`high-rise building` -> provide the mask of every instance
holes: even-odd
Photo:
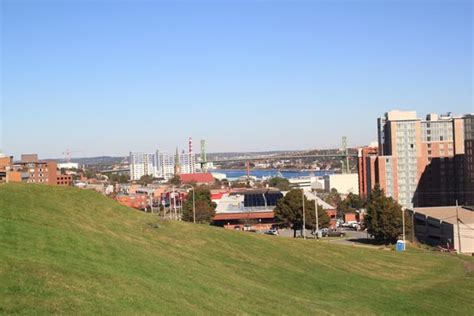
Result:
[[[376,174],[376,180],[385,191],[387,195],[392,197],[405,207],[444,205],[453,205],[457,199],[463,199],[462,194],[464,185],[462,178],[464,146],[463,121],[462,117],[455,117],[449,113],[445,115],[429,114],[424,121],[416,117],[416,112],[390,111],[378,120],[378,127],[379,153],[374,166]]]
[[[464,159],[464,189],[465,193],[464,196],[465,200],[464,203],[465,205],[474,206],[474,114],[469,114],[464,116],[464,144],[465,148]]]
[[[142,176],[147,175],[158,177],[158,163],[156,158],[156,154],[150,153],[134,153],[130,152],[130,176],[131,180],[139,180]]]

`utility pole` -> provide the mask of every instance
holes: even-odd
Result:
[[[315,201],[314,199],[315,209],[316,226],[316,239],[319,239],[319,226],[318,211],[318,207],[316,195],[315,196]]]
[[[405,208],[402,208],[402,231],[404,246],[405,248],[405,215],[404,217],[405,212]]]
[[[196,221],[196,216],[195,201],[195,195],[194,186],[192,192],[193,190],[193,222],[195,225]]]
[[[174,220],[177,220],[177,210],[176,201],[175,188],[173,184],[172,188],[173,192],[173,214]]]
[[[305,198],[304,194],[304,190],[302,188],[302,202],[303,210],[302,208],[303,214],[303,225],[302,229],[303,234],[303,238],[306,239],[305,226],[305,202],[304,198]]]
[[[461,241],[460,230],[459,221],[458,204],[458,200],[456,200],[456,218],[457,226],[458,242],[458,253],[461,253]]]

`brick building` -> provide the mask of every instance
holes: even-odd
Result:
[[[465,205],[474,206],[474,114],[469,114],[464,117],[464,144],[465,148],[464,161],[464,177]]]
[[[117,195],[116,200],[121,204],[130,207],[143,210],[147,208],[149,205],[149,197],[145,194],[133,194],[129,195]]]
[[[464,118],[454,116],[449,113],[445,115],[428,114],[425,120],[418,118],[415,112],[390,111],[378,120],[378,153],[376,157],[367,150],[365,161],[365,165],[359,166],[359,180],[362,188],[371,188],[374,180],[378,183],[388,196],[392,197],[405,207],[435,206],[454,205],[457,199],[461,205],[464,201],[465,184],[464,175],[465,156],[464,158],[465,136],[463,130]]]
[[[56,184],[62,186],[72,186],[73,182],[72,177],[72,175],[60,174],[57,176],[57,180]]]
[[[364,198],[368,197],[376,182],[375,163],[377,158],[378,148],[370,146],[372,147],[364,147],[359,149],[358,154],[358,168],[359,190],[359,195]]]
[[[48,184],[53,185],[57,185],[57,165],[55,161],[44,161],[38,160],[38,156],[35,154],[29,154],[25,155],[21,155],[21,162],[14,163],[13,167],[15,171],[20,172],[27,175],[22,179],[29,183]]]
[[[72,175],[61,175],[57,169],[57,162],[50,160],[39,160],[37,154],[22,154],[20,162],[15,162],[14,164],[12,157],[10,157],[10,172],[7,172],[7,182],[23,182],[39,184],[70,186],[72,185]],[[3,164],[1,159],[0,162],[0,171]]]

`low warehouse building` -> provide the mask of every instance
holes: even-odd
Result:
[[[438,246],[449,249],[455,250],[462,253],[474,253],[474,210],[465,207],[447,206],[442,207],[435,207],[415,208],[412,210],[406,210],[411,213],[414,225],[413,224],[412,231],[417,241],[434,246]]]

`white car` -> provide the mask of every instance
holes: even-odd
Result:
[[[264,233],[264,234],[271,235],[279,235],[278,230],[274,229],[270,229],[272,230],[269,230],[265,232]]]

